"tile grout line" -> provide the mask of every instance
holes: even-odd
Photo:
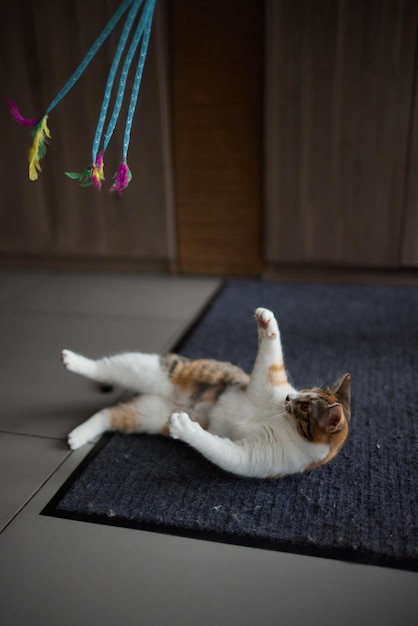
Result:
[[[68,452],[58,465],[52,470],[49,473],[33,492],[21,505],[14,513],[10,518],[0,530],[0,537],[3,532],[16,518],[22,511],[26,507],[45,485],[62,466],[68,459],[71,456],[72,452],[70,449]]]

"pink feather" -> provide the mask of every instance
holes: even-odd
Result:
[[[128,185],[131,180],[132,176],[131,172],[128,166],[124,161],[119,166],[119,167],[114,177],[115,182],[110,189],[110,191],[117,191],[120,195]]]
[[[21,115],[19,111],[16,103],[12,100],[8,100],[9,109],[12,117],[18,124],[25,126],[30,126],[30,127],[34,126],[40,122],[42,118],[34,119],[33,120],[25,118]]]

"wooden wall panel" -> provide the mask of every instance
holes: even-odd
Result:
[[[15,99],[23,107],[27,106],[26,115],[36,117],[33,110],[42,106],[36,87],[40,71],[36,56],[33,54],[34,44],[31,4],[30,0],[7,0],[2,5],[2,16],[0,22],[0,66],[1,70],[0,93],[1,110],[0,175],[0,251],[9,254],[42,254],[50,249],[52,236],[46,190],[41,186],[32,186],[28,179],[26,153],[30,140],[29,133],[12,122],[7,112],[7,99]]]
[[[410,267],[418,267],[418,63],[415,67],[414,84],[414,90],[412,102],[411,122],[409,142],[408,160],[406,170],[405,202],[404,207],[400,246],[401,260],[403,266]]]
[[[417,28],[418,4],[412,0],[370,0],[366,2],[356,0],[316,1],[268,0],[266,22],[266,164],[266,252],[268,260],[274,263],[321,264],[375,266],[396,266],[400,264],[399,256],[404,185]]]
[[[258,0],[176,0],[171,3],[172,17],[173,75],[173,122],[175,190],[178,245],[178,262],[180,271],[211,273],[259,273],[261,266],[261,122],[262,70],[262,33],[263,3]]]

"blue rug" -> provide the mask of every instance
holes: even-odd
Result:
[[[276,313],[281,329],[288,369],[296,386],[308,386],[332,381],[348,370],[352,375],[352,410],[351,431],[343,450],[332,462],[309,473],[290,476],[276,481],[241,478],[225,473],[180,442],[154,436],[105,435],[45,509],[45,514],[284,551],[418,570],[418,289],[413,287],[392,287],[283,284],[253,280],[231,280],[177,349],[186,356],[231,360],[250,372],[257,348],[256,329],[252,315],[257,306],[269,307]]]

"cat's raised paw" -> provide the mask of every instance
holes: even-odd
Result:
[[[265,334],[268,338],[275,339],[278,335],[278,329],[277,322],[273,313],[269,310],[261,307],[256,309],[254,317],[260,330],[266,332],[262,334]]]

